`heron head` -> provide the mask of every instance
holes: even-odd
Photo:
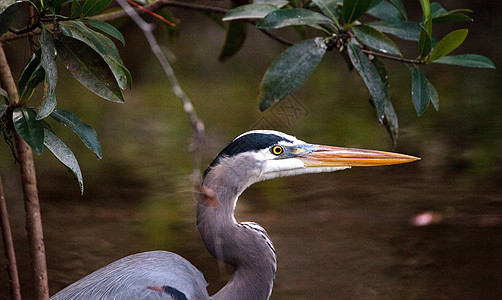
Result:
[[[205,172],[205,177],[209,173],[217,173],[224,174],[236,182],[241,182],[244,188],[256,182],[273,178],[311,173],[329,172],[349,168],[353,166],[376,166],[406,163],[421,159],[413,156],[388,152],[310,144],[278,131],[266,130],[253,130],[239,136],[220,152]]]

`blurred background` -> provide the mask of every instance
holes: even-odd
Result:
[[[238,221],[254,221],[266,228],[277,250],[278,270],[272,299],[502,299],[502,106],[500,102],[502,90],[501,22],[502,4],[496,1],[439,1],[446,9],[467,8],[474,10],[468,38],[455,53],[475,53],[490,57],[499,70],[482,70],[432,64],[423,69],[439,93],[440,109],[437,113],[431,105],[422,117],[417,117],[411,99],[410,72],[398,63],[388,62],[393,103],[399,118],[400,130],[396,151],[421,157],[421,161],[412,164],[373,168],[358,168],[334,173],[277,179],[255,184],[242,195],[237,206],[236,217]],[[138,252],[161,249],[175,252],[185,257],[205,274],[211,295],[223,286],[232,274],[231,268],[222,269],[207,252],[197,232],[191,182],[192,158],[188,148],[191,135],[190,125],[163,72],[139,30],[130,21],[124,20],[121,30],[126,35],[126,48],[118,47],[133,77],[133,88],[125,92],[126,103],[116,104],[102,100],[78,84],[60,64],[57,97],[59,106],[72,112],[97,130],[102,144],[103,159],[98,161],[69,129],[54,126],[60,137],[70,146],[80,163],[84,178],[85,191],[82,197],[72,176],[48,151],[35,157],[44,229],[51,294],[91,272],[121,257]],[[384,127],[379,125],[367,91],[356,72],[350,72],[339,54],[329,53],[304,87],[280,105],[263,113],[259,113],[257,99],[259,82],[269,63],[286,48],[249,26],[247,42],[238,54],[223,63],[217,60],[226,34],[216,23],[201,14],[173,9],[174,14],[179,20],[179,38],[172,43],[160,27],[155,33],[172,55],[174,70],[207,128],[207,142],[203,150],[203,169],[233,137],[253,128],[278,129],[312,143],[393,151],[393,144]],[[5,143],[0,143],[0,171],[5,189],[24,297],[30,299],[30,271],[19,170]],[[5,44],[16,81],[30,55],[25,40]],[[3,270],[0,274],[0,300],[9,298],[7,275]],[[415,21],[420,12],[419,1],[405,1]],[[459,27],[453,24],[442,27],[437,34]],[[279,33],[293,39],[297,37],[286,30]],[[416,55],[413,47],[404,52]]]

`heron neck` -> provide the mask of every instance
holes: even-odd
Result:
[[[202,238],[210,254],[219,260],[234,266],[234,274],[228,283],[210,299],[269,299],[274,280],[276,267],[275,252],[264,230],[256,224],[237,223],[234,217],[234,207],[238,197],[247,186],[238,186],[227,181],[228,176],[217,176],[218,172],[214,173],[209,172],[204,181],[204,187],[214,191],[217,205],[208,205],[203,201],[198,201],[197,216],[197,225]]]

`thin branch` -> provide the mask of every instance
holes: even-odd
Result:
[[[398,61],[403,63],[418,64],[425,64],[425,62],[419,60],[409,59],[404,58],[399,56],[395,56],[379,52],[375,52],[372,50],[363,48],[361,51],[366,54],[380,57],[391,60]]]
[[[172,86],[174,94],[181,102],[185,112],[189,118],[192,128],[192,133],[193,137],[191,150],[194,157],[194,177],[199,178],[201,174],[200,169],[200,151],[204,138],[204,124],[197,116],[193,105],[190,99],[181,87],[173,70],[152,32],[152,25],[144,21],[139,15],[136,10],[131,7],[125,0],[116,0],[124,10],[142,30],[153,52],[161,65]]]
[[[4,248],[8,266],[7,265],[10,287],[11,299],[16,300],[21,300],[21,293],[16,260],[14,246],[7,209],[3,187],[1,176],[0,177],[0,213],[1,227],[4,245]]]

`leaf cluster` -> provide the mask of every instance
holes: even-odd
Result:
[[[115,44],[110,37],[125,45],[125,40],[119,30],[107,23],[90,17],[101,12],[110,5],[111,0],[88,0],[82,1],[72,0],[42,0],[38,2],[28,1],[4,1],[0,5],[0,30],[6,31],[14,19],[11,14],[16,14],[26,3],[33,6],[36,13],[31,24],[26,25],[31,30],[40,27],[41,32],[31,58],[26,65],[18,82],[19,100],[14,102],[8,99],[8,94],[1,90],[7,104],[0,104],[0,115],[3,124],[12,124],[13,129],[23,138],[36,154],[41,154],[44,147],[50,150],[75,176],[83,193],[83,178],[76,158],[67,145],[60,139],[47,121],[48,117],[76,133],[82,141],[98,158],[102,158],[101,146],[96,131],[72,113],[57,107],[56,94],[56,87],[58,80],[58,71],[55,60],[59,59],[73,77],[85,87],[102,98],[114,102],[124,102],[122,91],[131,85],[131,74],[124,65]],[[35,90],[39,86],[43,87],[42,103],[38,106],[29,105]],[[5,114],[10,110],[11,114]]]
[[[292,45],[276,58],[265,73],[260,85],[259,100],[259,107],[262,111],[278,103],[292,94],[302,86],[319,64],[326,53],[335,49],[345,57],[351,69],[355,69],[362,79],[370,94],[380,123],[385,125],[395,145],[398,137],[398,119],[391,101],[387,70],[381,59],[399,61],[411,71],[411,98],[418,115],[422,115],[431,102],[437,111],[439,104],[438,93],[423,71],[422,66],[432,63],[436,63],[478,68],[494,68],[493,64],[488,58],[474,54],[467,54],[450,56],[451,52],[460,46],[467,36],[467,29],[454,30],[438,40],[433,33],[433,24],[445,22],[461,22],[472,21],[468,14],[473,11],[466,9],[457,9],[449,11],[436,2],[431,3],[427,0],[419,0],[422,8],[422,21],[409,21],[406,9],[401,0],[315,0],[309,1],[255,0],[253,4],[240,5],[230,10],[222,20],[235,22],[245,20],[250,21],[263,30],[268,30],[292,26],[306,39]],[[394,40],[396,38],[417,43],[417,55],[413,58],[405,58]],[[302,26],[312,27],[316,33],[313,37],[306,37]]]

